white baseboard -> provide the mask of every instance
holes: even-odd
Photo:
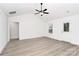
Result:
[[[28,39],[37,38],[45,36],[43,35],[31,35],[33,36],[21,37],[20,36],[19,40]]]

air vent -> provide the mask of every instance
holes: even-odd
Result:
[[[17,11],[13,11],[9,12],[9,14],[15,14],[16,12]]]

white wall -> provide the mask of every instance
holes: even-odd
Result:
[[[46,28],[45,30],[46,26],[46,23],[42,20],[41,20],[36,16],[33,14],[23,14],[25,15],[20,15],[12,17],[9,18],[10,22],[19,22],[19,34],[20,40],[25,39],[33,38],[38,37],[45,36],[46,31],[45,33]]]
[[[78,44],[79,46],[79,25],[78,27],[79,23],[79,15],[75,15],[73,16],[65,17],[60,19],[56,19],[48,22],[47,30],[49,25],[49,24],[53,24],[53,34],[49,34],[48,32],[47,36],[53,38],[60,40],[62,40],[70,42],[74,44]],[[64,32],[63,29],[63,24],[67,22],[71,23],[70,24],[70,28],[69,32]]]
[[[19,22],[10,22],[10,38],[13,39],[18,39],[19,37]]]
[[[0,9],[0,53],[1,53],[8,41],[8,21],[6,16]]]
[[[24,14],[26,15],[21,15],[13,17],[11,17],[8,19],[12,22],[19,22],[20,23],[19,26],[19,32],[20,40],[25,39],[34,38],[44,36],[46,36],[60,40],[62,40],[73,43],[74,44],[79,44],[79,39],[78,41],[79,37],[79,27],[78,29],[79,21],[79,15],[75,15],[71,16],[58,19],[53,19],[55,20],[50,21],[47,23],[43,21],[42,20],[44,19],[40,19],[36,16],[32,14]],[[70,24],[70,29],[69,27],[70,31],[68,32],[64,32],[63,29],[63,24],[67,22],[71,23]],[[48,31],[48,26],[51,24],[53,24],[53,34],[49,34]]]

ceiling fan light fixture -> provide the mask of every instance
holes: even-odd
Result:
[[[42,11],[40,14],[41,15],[43,15]]]
[[[36,14],[34,15],[39,14],[42,16],[45,14],[49,14],[50,13],[45,11],[47,11],[46,7],[45,9],[42,9],[42,7],[43,3],[40,3],[41,7],[41,10],[35,9],[38,13],[34,13]]]

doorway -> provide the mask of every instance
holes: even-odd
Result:
[[[16,40],[14,39],[19,40],[19,22],[11,22],[10,25],[10,40]]]

